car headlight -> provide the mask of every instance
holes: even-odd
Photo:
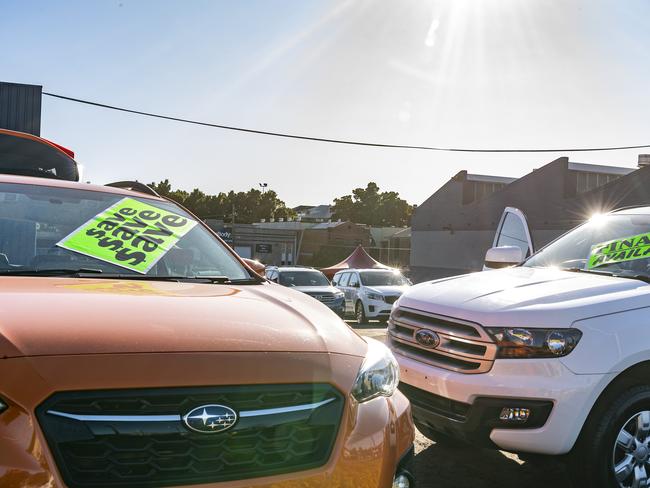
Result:
[[[352,391],[352,396],[359,402],[364,402],[380,396],[392,396],[398,386],[399,380],[399,367],[392,353],[385,345],[378,341],[370,338],[365,338],[368,345],[366,356],[359,372]]]
[[[375,300],[384,301],[384,296],[382,295],[370,292],[369,292],[367,293],[366,294],[367,298],[371,300]]]
[[[496,342],[498,347],[496,358],[545,358],[566,356],[575,349],[582,335],[581,331],[573,328],[557,329],[493,328],[486,328],[488,332]]]
[[[8,405],[1,399],[0,400],[0,414],[4,412],[4,411],[8,409]]]
[[[340,292],[336,292],[334,293],[334,297],[335,299],[339,299],[343,297],[344,297],[344,293],[339,291]]]

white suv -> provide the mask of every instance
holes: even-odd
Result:
[[[384,322],[388,320],[393,305],[412,283],[397,270],[389,269],[354,269],[336,272],[331,283],[345,294],[345,305],[344,314],[353,312],[358,324],[364,324],[369,319],[377,319]]]
[[[388,342],[401,366],[401,390],[410,398],[416,426],[426,435],[438,441],[461,440],[515,452],[569,456],[571,471],[578,476],[578,487],[621,488],[650,486],[650,253],[650,207],[623,210],[594,218],[548,245],[518,266],[421,283],[408,290],[394,306],[388,330]],[[503,257],[524,252],[511,248],[488,250],[489,265],[505,264]]]

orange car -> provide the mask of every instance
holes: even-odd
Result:
[[[305,295],[268,282],[254,273],[195,216],[168,200],[151,193],[42,178],[0,175],[0,487],[73,487],[94,488],[190,486],[199,487],[408,487],[412,481],[403,469],[412,449],[414,431],[408,401],[396,390],[399,370],[389,350],[381,343],[360,338],[325,306]]]

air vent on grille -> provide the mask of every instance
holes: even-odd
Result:
[[[401,307],[394,311],[389,322],[388,333],[389,342],[394,351],[404,356],[439,367],[465,373],[483,373],[490,370],[496,355],[496,345],[480,325],[461,320]],[[423,345],[415,339],[419,330],[425,330],[434,332],[439,340],[437,344]]]
[[[237,480],[304,470],[324,465],[329,458],[338,430],[344,404],[344,397],[329,384],[302,385],[256,385],[217,387],[65,392],[55,394],[37,408],[37,416],[65,483],[72,488],[156,487]],[[234,427],[224,432],[207,435],[190,431],[180,422],[180,417],[195,407],[218,403],[231,408],[241,416]]]

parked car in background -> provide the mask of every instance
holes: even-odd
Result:
[[[598,215],[543,248],[519,265],[530,245],[523,231],[514,239],[488,251],[486,258],[488,267],[508,267],[418,284],[405,293],[395,305],[388,329],[388,342],[401,365],[401,389],[412,402],[414,419],[421,432],[440,443],[451,438],[482,446],[490,446],[509,451],[550,455],[565,455],[577,485],[598,488],[624,488],[648,486],[650,455],[650,207],[639,207]]]
[[[377,319],[383,322],[387,321],[393,305],[402,294],[408,289],[411,284],[409,280],[401,274],[400,270],[382,269],[355,269],[336,272],[331,283],[344,293],[345,299],[345,308],[344,313],[353,313],[358,324],[364,324],[370,319]]]
[[[78,164],[74,159],[74,154],[71,150],[46,139],[26,133],[4,129],[0,129],[0,173],[59,179],[73,181],[79,181],[80,175]]]
[[[0,486],[4,488],[38,487],[100,488],[198,486],[267,488],[274,487],[369,487],[411,486],[403,466],[412,453],[414,432],[408,400],[397,390],[399,368],[390,350],[380,342],[361,338],[338,318],[301,292],[274,285],[256,274],[200,220],[171,201],[149,192],[51,179],[0,175]]]
[[[340,316],[343,316],[344,308],[344,293],[332,286],[332,285],[324,274],[314,268],[294,266],[270,266],[266,268],[266,277],[271,281],[287,287],[289,287],[308,295],[324,304]]]

